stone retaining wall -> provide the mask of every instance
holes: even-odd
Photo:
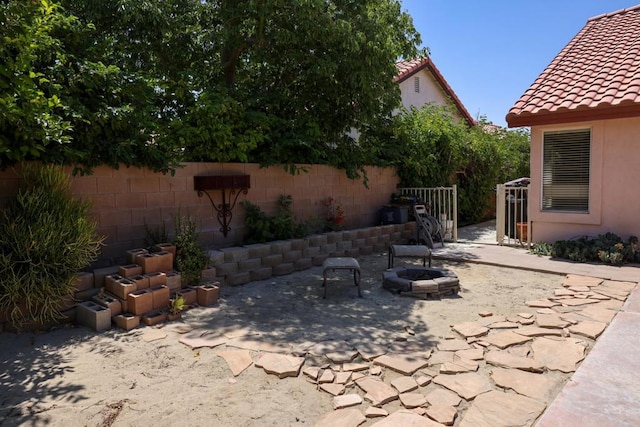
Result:
[[[393,224],[319,234],[302,238],[218,249],[209,251],[210,267],[215,269],[216,280],[224,285],[235,286],[254,281],[265,280],[273,276],[279,276],[321,265],[327,257],[358,257],[388,250],[389,245],[405,243],[415,235],[415,221],[402,224]]]
[[[322,265],[328,257],[356,257],[387,251],[390,244],[404,244],[415,235],[415,221],[402,224],[392,224],[351,230],[337,231],[302,238],[218,249],[209,251],[209,266],[203,271],[200,288],[207,283],[217,283],[228,286],[235,286],[280,276]],[[141,291],[163,293],[163,302],[151,311],[168,306],[170,293],[184,293],[194,288],[182,288],[179,272],[172,271],[172,262],[159,272],[155,270],[145,272],[141,259],[142,248],[128,250],[125,257],[127,264],[96,268],[91,271],[79,272],[75,292],[62,300],[59,307],[63,315],[62,323],[79,323],[98,331],[110,328],[112,320],[119,327],[127,329],[137,326],[144,317],[144,310],[133,307],[137,301],[132,300],[132,294]],[[126,288],[123,281],[118,284],[112,282],[121,275],[132,280],[139,276],[140,280],[157,274],[160,280],[154,284],[150,282],[142,287],[129,280],[130,288]],[[9,321],[9,312],[0,312],[0,331],[15,331]],[[24,330],[47,329],[50,325],[38,324],[26,324]],[[122,325],[120,321],[128,320],[136,320],[132,326]],[[177,279],[177,283],[170,282],[169,276]],[[176,251],[162,246],[169,252]],[[125,288],[119,290],[118,285]]]

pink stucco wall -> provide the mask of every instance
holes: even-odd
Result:
[[[577,123],[566,125],[534,126],[531,131],[531,185],[529,199],[529,212],[532,223],[532,238],[534,242],[552,242],[585,235],[594,236],[608,232],[616,233],[624,239],[631,235],[640,236],[640,149],[640,118],[609,120]],[[578,214],[541,212],[541,203],[542,140],[544,131],[555,130],[582,129],[590,127],[592,135],[590,175],[590,206],[588,214]]]
[[[172,218],[179,207],[182,213],[196,217],[200,228],[203,246],[210,248],[230,247],[241,243],[244,232],[244,210],[239,205],[235,207],[230,225],[232,229],[226,237],[219,231],[220,227],[210,201],[206,196],[199,197],[194,189],[194,176],[212,174],[249,174],[252,183],[247,195],[241,194],[237,203],[247,200],[261,207],[264,212],[272,215],[275,211],[277,198],[284,193],[293,197],[293,210],[298,220],[324,216],[323,199],[332,196],[344,205],[346,213],[345,228],[365,227],[376,225],[378,221],[378,210],[389,201],[399,181],[393,168],[368,168],[368,189],[361,180],[352,181],[345,176],[344,171],[325,166],[315,165],[304,166],[308,172],[295,175],[287,174],[281,167],[261,168],[255,164],[186,163],[183,168],[178,169],[174,176],[155,173],[146,169],[124,168],[117,170],[107,167],[97,167],[92,175],[72,178],[72,190],[78,196],[89,200],[93,203],[92,214],[97,221],[99,232],[108,238],[102,252],[103,260],[121,258],[126,250],[145,246],[146,225],[153,228],[165,222],[168,231],[172,232]],[[16,193],[20,182],[17,171],[8,169],[0,174],[0,207]],[[215,203],[221,203],[221,191],[211,191],[211,195]]]

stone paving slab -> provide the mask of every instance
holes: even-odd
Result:
[[[556,340],[548,338],[543,337],[535,339],[531,347],[535,359],[545,365],[547,369],[560,371],[566,373],[574,372],[578,363],[583,360],[586,348],[586,344],[581,340],[570,338]]]
[[[413,354],[391,355],[384,355],[374,359],[374,363],[388,368],[405,375],[410,375],[422,368],[427,366],[429,363],[427,359],[429,355],[427,353],[426,358],[424,354],[415,353]]]
[[[349,409],[340,409],[329,413],[317,420],[313,427],[333,427],[337,426],[348,427],[355,427],[367,421],[363,414],[359,410],[347,408]]]
[[[398,410],[382,420],[375,423],[373,426],[378,427],[408,427],[406,426],[415,427],[441,427],[441,424],[408,410]]]
[[[480,395],[475,399],[458,426],[463,427],[468,427],[489,426],[493,427],[530,426],[545,408],[545,404],[534,399],[516,394],[507,393],[496,391],[491,391]],[[578,424],[566,424],[569,425],[580,425]]]
[[[225,351],[221,351],[217,354],[223,358],[232,372],[234,376],[238,376],[253,363],[249,350],[227,350]]]
[[[640,342],[637,338],[637,332],[640,328],[640,287],[635,285],[640,281],[640,268],[636,265],[616,267],[599,264],[581,264],[530,255],[527,251],[517,248],[493,245],[453,244],[434,250],[434,259],[446,259],[454,261],[470,260],[483,264],[511,267],[549,273],[569,274],[564,283],[594,287],[599,285],[604,279],[629,282],[633,290],[625,302],[613,299],[586,306],[612,310],[614,314],[622,309],[600,337],[587,357],[536,425],[540,427],[571,426],[599,427],[635,425],[640,417],[640,408],[636,396],[640,395]],[[469,425],[461,422],[460,426]],[[496,426],[500,423],[489,423]],[[592,320],[604,321],[600,318]]]
[[[640,312],[619,312],[610,325],[600,337],[589,354],[537,423],[537,427],[555,427],[561,425],[578,425],[583,427],[636,426],[640,417],[640,406],[638,402],[640,391],[640,341],[637,336],[640,329]]]
[[[291,377],[297,377],[305,360],[304,358],[286,355],[282,355],[273,353],[266,353],[261,355],[260,355],[254,363],[256,367],[263,368],[267,373],[276,375],[280,378]]]
[[[436,376],[433,380],[433,382],[453,391],[466,400],[472,400],[478,395],[492,390],[491,384],[487,377],[476,373],[463,373],[455,375],[449,375],[445,374]]]
[[[545,401],[549,393],[555,386],[557,382],[548,376],[542,374],[526,372],[516,369],[493,368],[491,371],[491,376],[494,381],[499,387],[511,389],[519,394],[536,399],[541,401]]]

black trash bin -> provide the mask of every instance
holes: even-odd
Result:
[[[408,222],[408,206],[384,206],[379,210],[380,225],[395,224],[403,224]]]

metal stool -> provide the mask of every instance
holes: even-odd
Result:
[[[388,264],[388,268],[392,268],[394,265],[394,258],[399,257],[421,257],[423,260],[423,266],[426,266],[426,260],[428,256],[429,262],[429,267],[431,267],[432,261],[432,254],[430,249],[425,245],[389,245]]]
[[[348,270],[353,271],[354,282],[358,289],[358,293],[359,297],[362,297],[360,285],[360,275],[361,275],[359,263],[355,258],[347,257],[335,257],[333,258],[327,258],[323,263],[323,277],[324,297],[326,300],[327,291],[326,280],[328,271],[343,270]]]

